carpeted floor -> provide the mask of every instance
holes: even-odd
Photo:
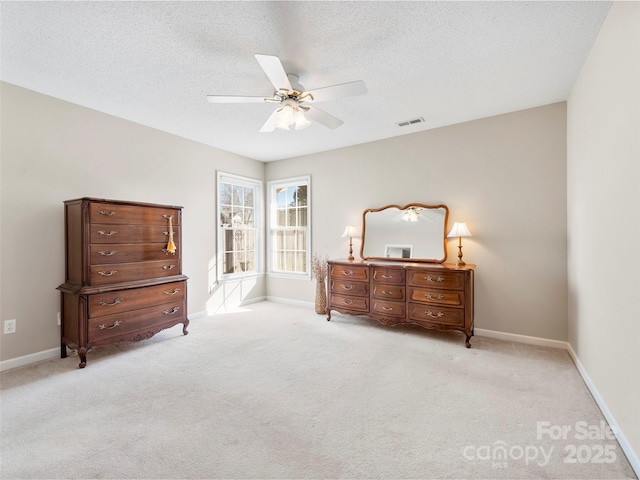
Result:
[[[176,326],[147,341],[98,349],[87,354],[87,369],[77,369],[78,359],[75,355],[5,372],[1,376],[1,478],[152,478],[299,479],[316,478],[387,479],[480,478],[531,479],[636,478],[617,442],[606,437],[602,416],[566,351],[476,337],[468,350],[460,334],[410,328],[388,328],[364,318],[334,314],[331,323],[311,309],[262,301],[236,312],[192,320],[187,337]],[[555,438],[563,425],[566,433]],[[583,439],[583,429],[592,433]]]

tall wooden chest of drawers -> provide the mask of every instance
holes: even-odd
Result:
[[[430,329],[462,331],[466,337],[466,346],[470,348],[470,339],[473,334],[473,285],[474,265],[459,266],[448,264],[432,264],[412,262],[385,262],[336,260],[328,262],[329,282],[327,309],[328,319],[331,320],[331,310],[353,315],[365,315],[387,325],[413,324]]]
[[[187,277],[182,274],[181,247],[182,207],[89,198],[64,201],[65,231],[65,282],[57,288],[61,293],[61,356],[66,358],[67,348],[76,349],[80,358],[80,369],[86,366],[86,354],[92,347],[126,341],[137,341],[149,338],[164,329],[183,323],[183,334],[187,335]],[[176,246],[175,251],[168,247],[170,238]]]

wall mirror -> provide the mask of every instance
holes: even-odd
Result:
[[[391,205],[375,209],[368,209],[363,212],[363,225],[360,255],[364,260],[373,259],[442,263],[446,260],[446,233],[449,210],[445,205],[428,205],[413,203],[403,207],[395,205]]]

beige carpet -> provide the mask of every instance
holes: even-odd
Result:
[[[636,478],[615,439],[576,439],[582,427],[596,429],[605,421],[566,352],[475,336],[471,349],[466,349],[461,334],[384,327],[368,319],[335,314],[331,323],[307,308],[263,302],[232,313],[194,320],[186,337],[177,326],[147,341],[90,351],[86,370],[77,369],[78,356],[52,360],[1,374],[1,478],[227,478],[231,479],[384,478],[557,478]],[[565,439],[552,439],[541,427],[571,426]]]

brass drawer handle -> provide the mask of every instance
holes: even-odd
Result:
[[[382,306],[382,309],[386,311],[392,311],[393,309],[393,307],[388,307]]]
[[[171,270],[175,268],[175,265],[171,264],[172,265],[164,265],[163,264],[162,269],[167,270]]]
[[[381,293],[385,295],[392,295],[393,293],[394,292],[384,290],[383,289]]]
[[[434,300],[442,300],[444,297],[444,295],[440,294],[435,298],[433,297],[431,293],[428,293],[425,295],[427,299]]]
[[[177,294],[180,290],[179,288],[174,288],[173,292],[169,291],[168,289],[163,292],[166,295],[173,295]]]
[[[117,234],[117,231],[110,231],[107,233],[106,231],[102,230],[101,230],[97,232],[99,235],[110,236]]]
[[[344,290],[353,290],[355,288],[354,285],[341,285],[341,288]]]
[[[433,312],[429,311],[427,311],[425,312],[427,316],[435,318],[440,318],[444,316],[445,314],[442,312],[437,312],[437,314],[433,314]]]
[[[178,312],[179,308],[180,307],[173,307],[172,311],[167,309],[162,311],[164,312],[161,312],[165,315],[172,315]]]
[[[116,251],[111,251],[107,252],[103,251],[99,251],[98,254],[102,256],[112,256],[116,254],[118,252]]]
[[[348,271],[342,270],[341,269],[341,274],[346,276],[350,276],[354,275],[354,272],[351,270],[347,272]]]
[[[112,270],[108,272],[102,271],[97,272],[99,275],[104,276],[112,276],[118,272],[114,270]]]
[[[355,302],[352,300],[348,300],[348,301],[344,299],[341,302],[342,304],[347,305],[354,305]]]
[[[162,214],[162,217],[166,219],[170,219],[169,218],[173,219],[174,217],[174,215],[172,215]]]
[[[424,279],[430,282],[436,283],[437,282],[442,282],[446,279],[445,278],[440,276],[435,280],[430,276],[425,276]]]
[[[389,279],[393,278],[393,275],[386,275],[382,274],[381,277],[384,279]]]
[[[124,299],[122,298],[117,298],[111,303],[110,303],[104,300],[99,302],[99,305],[102,306],[109,306],[116,305],[124,301]]]
[[[116,213],[115,211],[111,211],[107,212],[103,210],[99,210],[99,214],[106,216],[112,216],[116,215]]]
[[[117,320],[110,326],[106,326],[108,325],[102,324],[98,325],[98,328],[102,330],[107,329],[111,329],[115,328],[123,323],[122,321]]]

